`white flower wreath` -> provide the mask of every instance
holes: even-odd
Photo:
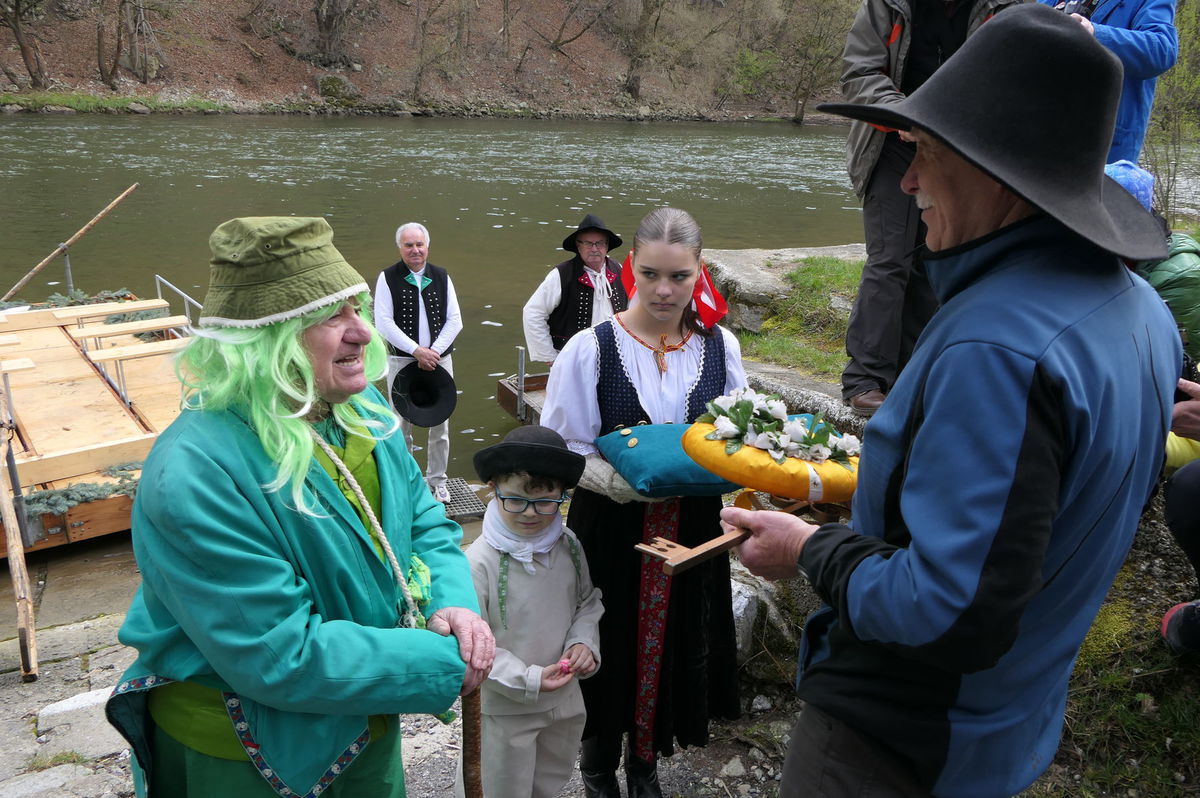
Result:
[[[777,394],[762,394],[748,388],[740,388],[707,403],[708,412],[696,421],[715,425],[715,430],[704,437],[710,440],[726,440],[726,453],[732,455],[746,445],[767,451],[779,465],[791,457],[819,464],[830,460],[850,469],[849,457],[859,454],[861,444],[856,436],[839,434],[817,413],[810,423],[804,418],[789,418],[785,404]]]

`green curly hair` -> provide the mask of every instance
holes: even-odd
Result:
[[[338,302],[286,321],[253,328],[200,328],[176,362],[176,372],[182,384],[184,409],[217,411],[234,410],[246,414],[265,451],[278,466],[275,479],[263,487],[271,492],[289,486],[294,505],[302,512],[316,514],[303,501],[303,486],[315,446],[306,417],[321,400],[317,394],[313,369],[302,340],[303,331],[332,317],[342,306]],[[344,403],[331,405],[331,419],[347,433],[379,439],[393,433],[400,424],[390,408],[359,395]],[[370,293],[357,295],[359,314],[373,332],[363,352],[364,370],[370,382],[386,375],[387,357],[383,340],[372,324]]]

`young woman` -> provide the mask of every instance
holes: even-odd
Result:
[[[701,236],[695,220],[681,209],[659,208],[642,219],[623,278],[632,296],[629,308],[612,319],[575,335],[563,348],[551,373],[541,423],[561,433],[572,449],[586,456],[586,469],[572,501],[568,523],[582,542],[596,586],[602,590],[605,612],[600,623],[600,644],[605,663],[596,676],[582,683],[587,717],[580,765],[588,797],[613,798],[620,796],[615,771],[620,760],[622,735],[629,735],[624,760],[629,798],[657,798],[662,795],[656,775],[656,756],[673,754],[675,741],[684,747],[707,743],[709,717],[736,718],[738,710],[728,557],[718,557],[671,579],[632,548],[647,538],[661,534],[691,547],[720,534],[718,497],[652,500],[638,494],[598,453],[593,440],[620,427],[646,423],[689,423],[705,411],[706,402],[746,383],[736,338],[715,324],[721,314],[712,311],[712,288],[700,260]]]

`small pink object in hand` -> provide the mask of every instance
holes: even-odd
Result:
[[[558,662],[561,673],[565,674],[570,672],[571,668],[569,659],[564,658]]]

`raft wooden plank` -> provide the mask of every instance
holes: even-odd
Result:
[[[30,358],[16,358],[14,359],[4,360],[0,361],[0,373],[13,373],[26,370],[35,369],[35,364]]]
[[[72,450],[60,451],[23,460],[17,459],[17,470],[22,486],[26,487],[79,476],[127,462],[144,460],[157,437],[157,433],[148,433],[134,437],[81,447]]]
[[[67,535],[71,542],[75,542],[129,529],[132,504],[130,497],[123,495],[114,495],[102,500],[83,503],[69,509],[66,515],[67,525]]]
[[[15,346],[20,344],[20,336],[9,334],[11,335],[0,335],[0,346],[6,347],[7,346]]]
[[[101,317],[118,314],[167,308],[170,304],[164,299],[154,299],[104,303],[18,312],[0,313],[0,332],[8,333],[31,329],[37,329],[72,324],[84,319]]]
[[[95,363],[99,364],[148,357],[177,352],[186,346],[189,338],[176,338],[162,341],[97,350],[88,353],[88,357]]]
[[[30,447],[42,455],[141,435],[147,431],[136,421],[116,395],[61,327],[35,330],[23,335],[22,353],[27,354],[37,365],[36,369],[9,375],[14,402]]]
[[[69,334],[74,340],[107,338],[120,335],[134,335],[139,333],[163,331],[172,328],[180,328],[188,326],[188,318],[183,315],[158,317],[114,324],[94,324],[68,329]]]

